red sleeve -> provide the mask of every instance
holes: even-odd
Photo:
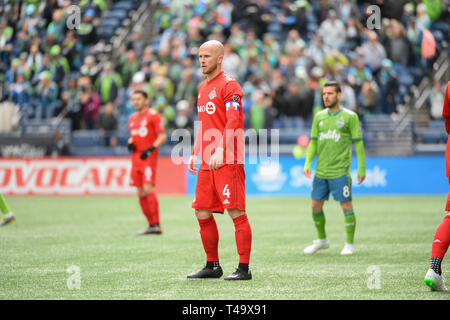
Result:
[[[226,149],[226,146],[233,140],[234,136],[225,134],[230,131],[229,130],[233,131],[240,128],[240,115],[242,111],[242,104],[241,102],[243,94],[242,90],[239,84],[235,81],[230,81],[225,85],[224,90],[224,99],[226,111],[226,125],[223,134],[224,139],[223,140],[223,148]]]
[[[447,85],[446,91],[444,99],[443,114],[442,112],[443,117],[450,117],[450,80]],[[448,133],[448,130],[447,131]]]
[[[160,113],[155,113],[153,118],[153,122],[152,122],[156,133],[160,133],[165,131],[164,127],[162,123],[161,118],[159,114]]]

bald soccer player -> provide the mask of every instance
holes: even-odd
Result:
[[[198,272],[188,275],[187,278],[219,278],[224,274],[219,262],[218,247],[219,234],[213,213],[219,213],[223,214],[226,209],[234,224],[236,245],[239,256],[239,265],[235,272],[223,279],[228,280],[251,280],[252,276],[249,267],[252,237],[252,233],[245,209],[244,135],[243,116],[241,101],[243,94],[241,87],[236,80],[223,72],[221,66],[224,55],[224,46],[218,41],[212,40],[204,43],[200,46],[198,54],[202,72],[207,78],[199,85],[198,96],[198,117],[200,124],[188,166],[188,171],[194,175],[198,172],[195,196],[192,206],[199,224],[201,238],[206,255],[206,266]],[[196,166],[199,151],[202,155],[199,170]]]

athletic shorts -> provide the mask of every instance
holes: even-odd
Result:
[[[132,167],[130,175],[130,185],[139,188],[143,187],[143,184],[155,184],[156,176],[156,163],[153,163],[143,167],[138,167],[132,166]]]
[[[203,170],[199,170],[198,174],[194,200],[192,204],[192,208],[200,210],[212,211],[218,213],[223,213],[225,209],[237,209],[245,212],[245,173],[243,165],[226,165],[215,171]]]
[[[350,175],[345,175],[335,179],[322,179],[315,176],[313,180],[311,197],[315,200],[328,200],[330,192],[332,194],[334,199],[339,202],[346,202],[352,200],[352,183]]]

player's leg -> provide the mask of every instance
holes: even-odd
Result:
[[[252,239],[252,232],[246,212],[245,203],[245,173],[243,165],[227,165],[213,172],[215,190],[224,208],[226,208],[228,213],[232,219],[235,229],[235,236],[236,246],[239,257],[239,263],[235,272],[224,279],[227,280],[250,280],[252,277],[249,267]]]
[[[248,218],[246,212],[238,209],[227,209],[228,212],[234,224],[235,230],[235,238],[237,250],[239,257],[239,262],[238,267],[235,272],[228,276],[223,279],[227,280],[248,280],[252,279],[252,275],[249,266],[251,250],[252,238],[252,232]]]
[[[160,226],[159,219],[159,203],[155,193],[155,188],[154,184],[148,183],[144,183],[140,191],[140,200],[143,204],[142,206],[147,208],[146,216],[148,221],[149,227],[145,230],[139,234],[162,234],[162,230]]]
[[[352,200],[352,188],[351,177],[349,174],[338,178],[329,180],[330,190],[335,200],[339,202],[344,214],[344,221],[346,236],[346,240],[343,248],[340,255],[349,255],[353,254],[354,250],[354,237],[356,225],[356,219],[353,207]]]
[[[195,210],[195,214],[199,224],[200,230],[200,234],[204,250],[206,254],[206,266],[199,271],[188,275],[187,278],[219,278],[223,275],[223,271],[220,265],[218,251],[219,234],[216,222],[213,215],[213,212],[223,212],[220,201],[216,196],[212,186],[211,172],[203,170],[199,170],[198,174],[194,200],[192,206]]]
[[[353,254],[354,250],[354,237],[356,225],[356,219],[353,207],[352,200],[347,202],[341,202],[341,207],[344,213],[344,221],[346,236],[346,241],[343,250],[341,251],[341,255],[349,255]]]
[[[135,186],[137,191],[138,200],[143,214],[146,218],[148,223],[148,227],[150,227],[151,221],[150,209],[149,208],[147,199],[147,195],[143,187],[143,172],[139,168],[135,168],[133,167],[130,174],[130,185]],[[137,233],[139,235],[147,234],[145,232],[148,228],[144,230]]]
[[[310,245],[304,249],[304,254],[313,254],[319,250],[323,249],[327,249],[329,246],[329,242],[326,237],[325,226],[325,216],[323,210],[324,201],[328,200],[329,194],[329,190],[328,181],[325,179],[321,179],[317,177],[314,177],[312,191],[312,218],[318,234],[318,238],[314,240],[312,245]]]
[[[450,214],[448,210],[450,210],[450,205],[447,201],[446,209],[447,213],[440,225],[438,227],[435,233],[432,244],[432,249],[430,267],[425,277],[424,282],[433,291],[448,291],[445,285],[445,281],[442,275],[441,263],[448,249],[450,242]],[[450,192],[448,197],[450,199]]]
[[[0,210],[1,212],[4,216],[2,220],[0,222],[0,227],[3,226],[4,226],[15,221],[15,218],[6,201],[3,195],[1,193],[0,195]]]

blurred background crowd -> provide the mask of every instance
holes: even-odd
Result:
[[[238,80],[244,91],[243,105],[246,129],[310,127],[313,114],[322,108],[321,87],[326,80],[338,80],[342,85],[342,105],[357,112],[362,118],[372,114],[392,114],[403,101],[411,85],[418,84],[431,68],[443,41],[449,39],[449,0],[381,0],[367,1],[345,0],[301,0],[295,1],[253,0],[190,0],[160,1],[152,15],[150,28],[136,28],[108,62],[100,64],[99,58],[110,40],[113,18],[121,20],[120,12],[126,13],[139,5],[141,1],[71,0],[27,0],[21,1],[0,1],[0,99],[11,101],[18,106],[23,119],[46,119],[58,116],[71,119],[71,130],[97,130],[100,137],[105,137],[105,144],[114,146],[120,143],[114,133],[121,127],[126,127],[129,115],[135,111],[129,101],[132,90],[142,89],[149,93],[151,107],[158,109],[162,115],[167,131],[177,128],[192,130],[196,115],[197,86],[203,79],[196,54],[200,44],[209,39],[221,40],[225,46],[223,69]],[[429,98],[429,112],[432,119],[440,119],[445,85],[436,82]],[[79,26],[68,28],[73,3],[80,8]],[[368,10],[369,5],[377,5],[382,16],[376,17],[376,11]]]

